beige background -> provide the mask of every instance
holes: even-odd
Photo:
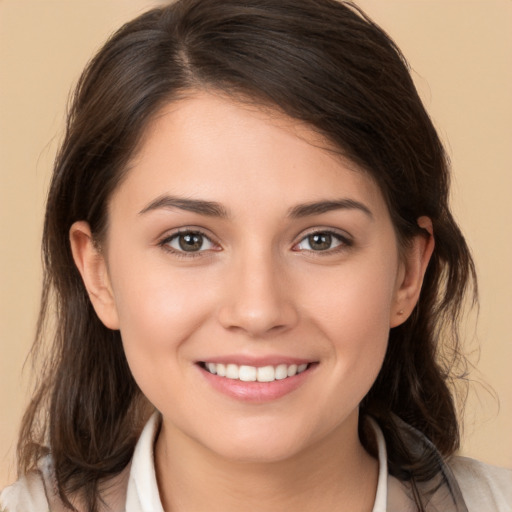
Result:
[[[512,330],[509,322],[512,311],[512,175],[511,171],[512,73],[512,2],[508,0],[360,0],[360,5],[392,35],[411,63],[414,76],[425,102],[449,150],[454,168],[454,210],[474,252],[480,277],[481,307],[477,336],[481,349],[477,352],[472,327],[468,328],[472,360],[478,367],[472,378],[487,383],[500,396],[499,406],[483,385],[473,384],[467,409],[463,453],[496,464],[512,467]],[[0,488],[14,477],[14,446],[21,413],[27,398],[29,367],[22,376],[23,362],[31,343],[38,306],[40,271],[39,247],[45,194],[54,153],[61,135],[68,92],[87,60],[111,32],[124,21],[158,2],[146,0],[0,0],[0,412]]]

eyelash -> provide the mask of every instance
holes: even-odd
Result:
[[[294,246],[293,250],[300,252],[300,249],[294,249],[309,238],[315,235],[327,235],[331,237],[339,243],[337,246],[323,250],[305,249],[301,250],[317,257],[330,256],[346,250],[352,247],[354,243],[349,237],[338,232],[328,229],[315,229],[301,237],[301,239]]]
[[[316,229],[302,236],[300,240],[292,246],[292,250],[296,252],[302,251],[321,257],[336,254],[353,246],[353,242],[350,238],[332,230],[326,229]],[[162,247],[166,251],[180,258],[193,258],[204,257],[204,253],[212,251],[217,251],[220,249],[206,249],[195,251],[178,250],[170,246],[170,243],[184,235],[196,235],[201,237],[203,241],[207,241],[214,246],[220,247],[210,237],[202,231],[197,229],[188,229],[184,228],[164,238],[158,242],[158,246]],[[313,235],[327,235],[331,237],[339,243],[336,247],[323,250],[303,249],[294,249]]]
[[[164,238],[158,242],[158,245],[167,252],[171,253],[177,257],[190,259],[191,258],[203,257],[205,252],[214,251],[219,249],[212,249],[193,251],[178,250],[170,246],[170,243],[175,240],[184,235],[196,235],[201,237],[203,241],[207,241],[214,246],[219,246],[209,236],[200,230],[196,229],[188,229],[184,228]]]

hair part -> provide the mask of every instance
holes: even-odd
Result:
[[[476,275],[468,247],[448,207],[449,167],[445,151],[415,89],[404,57],[390,38],[352,3],[332,0],[181,0],[145,13],[117,31],[88,65],[78,83],[69,112],[65,139],[57,156],[48,198],[43,237],[44,284],[33,355],[37,356],[48,339],[49,353],[44,360],[37,389],[23,419],[18,448],[20,473],[30,470],[50,449],[60,495],[71,508],[70,497],[78,492],[91,512],[98,509],[100,484],[122,470],[130,460],[138,434],[148,414],[148,405],[132,376],[125,357],[119,332],[107,329],[96,316],[73,260],[68,237],[73,222],[87,220],[96,239],[101,240],[108,226],[108,200],[120,184],[150,122],[163,106],[195,90],[215,90],[235,99],[267,106],[314,128],[377,182],[386,200],[398,237],[405,243],[420,232],[416,219],[426,215],[432,220],[436,244],[416,309],[404,324],[391,330],[388,349],[380,374],[361,406],[361,417],[376,417],[389,445],[389,468],[392,475],[414,482],[418,475],[431,475],[435,469],[403,449],[397,436],[396,416],[419,430],[446,456],[459,446],[457,414],[449,384],[463,364],[457,327],[465,297]],[[362,427],[359,435],[370,452],[372,443]]]

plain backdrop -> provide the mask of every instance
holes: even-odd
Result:
[[[481,305],[477,329],[472,321],[467,326],[467,349],[476,367],[466,410],[462,453],[495,464],[512,467],[512,272],[512,155],[511,151],[512,97],[512,0],[359,0],[359,4],[393,37],[410,62],[414,78],[427,108],[446,145],[453,164],[453,202],[455,214],[473,251],[480,279]],[[159,2],[145,0],[0,0],[0,415],[0,488],[15,478],[14,448],[21,415],[29,397],[30,365],[21,373],[33,337],[40,291],[40,242],[45,196],[55,152],[62,135],[68,94],[85,64],[109,34],[124,22]],[[493,397],[490,388],[499,396],[499,402]]]

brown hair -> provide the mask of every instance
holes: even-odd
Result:
[[[390,331],[389,347],[380,374],[361,406],[361,417],[375,416],[387,439],[390,472],[402,479],[413,481],[432,475],[431,460],[410,454],[397,434],[399,418],[422,432],[444,456],[458,448],[459,434],[456,410],[448,384],[460,359],[457,325],[465,294],[474,278],[474,266],[466,244],[448,207],[449,172],[445,151],[413,85],[405,59],[391,39],[352,3],[332,0],[183,0],[145,13],[116,32],[88,65],[78,84],[69,113],[66,136],[56,160],[48,198],[43,237],[44,286],[34,354],[40,353],[47,331],[50,346],[36,391],[24,418],[18,447],[20,473],[31,469],[42,455],[51,450],[59,491],[64,499],[79,490],[91,511],[97,510],[99,483],[120,472],[130,460],[140,428],[147,415],[147,405],[128,368],[119,333],[106,328],[96,316],[72,258],[68,236],[72,222],[85,219],[98,239],[106,228],[108,200],[121,179],[149,120],[165,103],[177,100],[186,90],[210,88],[276,108],[295,119],[306,122],[328,138],[345,155],[371,174],[384,193],[399,239],[404,243],[419,231],[416,220],[424,214],[432,219],[436,245],[417,307],[406,323]],[[371,442],[361,427],[361,441],[372,451]],[[52,317],[52,329],[45,328]]]

